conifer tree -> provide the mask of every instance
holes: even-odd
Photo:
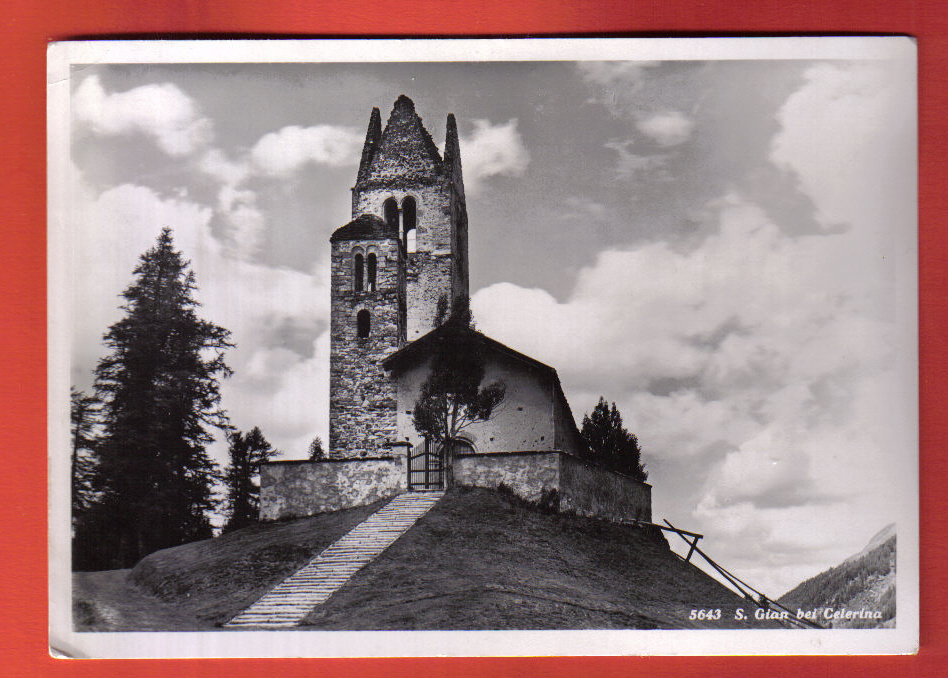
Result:
[[[212,488],[218,476],[216,466],[206,453],[206,445],[214,440],[209,428],[228,428],[227,416],[220,406],[219,379],[231,375],[223,354],[231,345],[229,331],[198,317],[194,275],[189,264],[174,248],[171,231],[165,227],[154,246],[140,256],[133,283],[123,292],[125,316],[109,328],[103,339],[110,352],[96,367],[96,392],[102,402],[103,431],[97,449],[100,499],[77,534],[79,561],[87,567],[128,567],[149,552],[212,535],[208,514],[216,505]]]
[[[641,453],[637,438],[624,427],[622,418],[614,401],[611,406],[602,396],[590,415],[585,415],[582,424],[581,435],[587,446],[587,456],[593,461],[603,466],[641,481],[646,481],[648,475],[641,461]]]
[[[96,397],[71,387],[70,392],[71,406],[70,410],[72,446],[71,454],[72,502],[72,512],[74,525],[97,499],[95,490],[96,456],[95,450],[100,410],[100,404]]]
[[[255,427],[245,434],[235,431],[228,436],[230,444],[229,451],[230,463],[224,477],[226,487],[229,518],[223,530],[228,531],[241,528],[256,522],[258,518],[259,504],[259,486],[255,479],[259,471],[259,465],[267,461],[277,453],[263,435],[259,427]]]
[[[309,460],[312,461],[319,461],[324,459],[326,455],[321,437],[317,434],[311,442],[308,448]]]

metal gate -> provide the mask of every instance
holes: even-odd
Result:
[[[444,468],[440,445],[435,451],[427,439],[426,439],[410,450],[408,464],[408,487],[410,491],[425,490],[444,490]]]

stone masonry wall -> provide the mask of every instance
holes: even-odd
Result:
[[[406,273],[406,295],[408,307],[406,335],[409,342],[419,338],[433,329],[439,300],[443,295],[450,303],[453,293],[452,280],[453,256],[449,254],[438,255],[420,251],[408,255],[409,262]]]
[[[621,522],[632,519],[651,522],[651,485],[590,464],[569,455],[562,455],[560,461],[560,510],[572,510],[581,515],[600,518],[615,522]]]
[[[261,465],[260,520],[270,520],[296,518],[368,504],[404,492],[407,488],[407,472],[404,454],[390,457],[354,460],[307,462],[273,462]]]
[[[502,483],[509,487],[519,496],[531,501],[538,501],[542,491],[559,488],[559,453],[554,451],[544,452],[477,454],[462,454],[454,457],[454,484],[495,489]]]
[[[556,451],[529,452],[458,455],[454,461],[454,480],[457,485],[495,489],[502,483],[513,490],[515,494],[530,501],[539,501],[542,491],[556,489],[559,495],[561,511],[571,510],[580,515],[616,522],[623,522],[634,519],[651,522],[651,486],[622,475],[586,463],[571,455]]]
[[[413,341],[432,329],[439,297],[444,296],[450,301],[454,295],[468,290],[466,263],[459,265],[454,262],[458,245],[452,218],[454,208],[451,197],[452,189],[441,182],[429,185],[419,185],[394,181],[393,185],[359,191],[356,195],[355,208],[360,214],[372,214],[384,218],[383,204],[389,198],[394,198],[400,206],[408,195],[416,200],[416,252],[408,253],[406,285],[407,317],[407,341]],[[465,280],[456,279],[462,271]],[[466,257],[466,235],[464,253]]]
[[[384,445],[395,438],[397,397],[395,384],[381,367],[381,361],[400,346],[404,331],[399,316],[399,297],[403,272],[400,247],[396,240],[342,241],[332,243],[331,274],[330,411],[329,458],[376,456],[383,454]],[[353,259],[356,252],[375,252],[377,257],[377,291],[354,292]],[[362,310],[368,311],[372,320],[368,338],[357,337],[357,313]]]

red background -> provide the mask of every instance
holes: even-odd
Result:
[[[948,86],[948,5],[937,0],[763,0],[745,3],[732,0],[495,0],[460,2],[453,0],[303,2],[299,0],[160,0],[154,3],[93,0],[72,3],[10,0],[0,10],[2,151],[0,279],[0,357],[0,450],[3,454],[0,469],[0,676],[186,676],[209,675],[248,676],[277,673],[283,678],[314,675],[405,676],[420,675],[594,675],[598,678],[644,673],[654,676],[735,675],[802,675],[921,676],[948,675],[948,549],[946,545],[948,419],[945,357],[948,339],[945,305],[948,283],[946,215],[948,211]],[[50,659],[47,650],[45,227],[45,52],[48,41],[73,38],[114,37],[441,35],[778,35],[856,33],[908,34],[918,38],[920,89],[920,195],[921,555],[921,651],[917,657],[569,658],[344,660],[173,660],[71,661]]]

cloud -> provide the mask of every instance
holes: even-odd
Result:
[[[565,199],[564,204],[565,208],[560,217],[565,220],[572,221],[579,219],[598,221],[612,220],[616,218],[616,213],[614,209],[600,202],[595,201],[575,196],[570,196]]]
[[[265,265],[234,257],[228,246],[211,235],[212,209],[181,198],[161,196],[148,187],[126,184],[95,194],[75,169],[74,216],[68,235],[73,248],[66,275],[76,311],[72,317],[73,381],[88,389],[89,371],[104,350],[99,340],[109,325],[121,317],[119,294],[130,284],[138,256],[153,245],[162,227],[171,226],[176,247],[192,262],[201,316],[232,331],[236,347],[227,352],[227,361],[236,374],[222,385],[223,405],[230,412],[233,424],[245,430],[258,424],[273,444],[289,454],[303,454],[307,440],[327,429],[328,399],[324,392],[329,376],[318,380],[329,353],[323,336],[328,325],[328,262],[322,262],[310,273]],[[226,446],[219,441],[211,449],[218,461],[226,459]],[[311,349],[299,351],[306,332],[310,335]],[[230,197],[230,208],[239,210],[240,195]]]
[[[260,138],[250,151],[250,158],[254,168],[263,175],[275,177],[287,177],[309,163],[333,166],[345,166],[357,164],[364,139],[352,129],[328,125],[319,125],[311,127],[287,126],[276,132],[269,133]]]
[[[635,123],[639,131],[661,146],[666,147],[678,145],[685,142],[690,136],[695,123],[679,111],[668,111],[644,116]]]
[[[661,62],[647,61],[619,61],[617,62],[582,62],[577,65],[578,71],[593,93],[588,102],[604,105],[614,117],[622,117],[640,109],[642,103],[635,98],[642,88],[649,69],[657,67]]]
[[[662,241],[601,253],[594,264],[581,270],[571,296],[560,302],[544,291],[503,283],[479,290],[471,301],[480,330],[558,369],[576,415],[591,408],[600,394],[617,401],[626,421],[644,446],[646,465],[655,460],[656,468],[696,474],[687,482],[655,472],[651,478],[666,494],[681,486],[692,486],[694,494],[657,498],[657,511],[674,504],[675,515],[688,510],[699,532],[706,525],[737,554],[750,535],[753,511],[768,511],[767,529],[789,549],[795,537],[772,523],[790,512],[812,528],[829,505],[850,524],[872,531],[871,522],[889,522],[894,500],[889,480],[898,471],[891,450],[898,445],[898,426],[884,413],[904,396],[893,370],[895,326],[888,291],[895,263],[872,255],[874,235],[860,232],[789,237],[757,207],[733,193],[704,207],[717,223],[712,235],[694,249],[679,252]],[[759,530],[754,538],[767,545],[769,533]],[[878,500],[867,508],[865,497]]]
[[[804,84],[788,98],[778,114],[781,130],[773,139],[770,157],[776,166],[794,171],[800,179],[801,188],[812,198],[818,209],[818,218],[827,226],[843,223],[869,228],[889,229],[893,219],[903,219],[914,212],[915,192],[915,79],[914,62],[900,63],[885,62],[853,63],[820,63],[806,71]],[[902,167],[905,171],[894,172],[892,167]]]
[[[267,222],[265,214],[257,205],[257,193],[252,190],[240,190],[229,184],[223,186],[218,193],[218,213],[227,224],[227,240],[229,251],[234,257],[251,260],[258,250],[265,233]]]
[[[213,139],[213,125],[209,119],[201,115],[195,102],[175,85],[170,83],[143,85],[124,92],[106,93],[97,74],[84,79],[72,97],[72,113],[76,123],[101,136],[118,136],[141,134],[152,138],[161,150],[172,156],[186,156],[207,145]]]
[[[250,166],[246,160],[231,160],[221,149],[211,148],[203,155],[198,164],[199,169],[205,174],[228,186],[237,186],[250,176]]]
[[[613,139],[605,143],[605,147],[615,151],[618,155],[614,171],[616,176],[629,180],[642,180],[648,178],[655,180],[667,181],[671,180],[671,176],[665,167],[668,159],[668,154],[637,154],[632,149],[637,145],[633,139],[621,140]]]
[[[474,127],[473,133],[461,140],[465,187],[468,192],[475,193],[483,186],[484,180],[496,176],[518,177],[523,175],[529,165],[530,157],[517,128],[517,120],[513,119],[503,124],[492,125],[488,120],[479,119],[473,121]]]

